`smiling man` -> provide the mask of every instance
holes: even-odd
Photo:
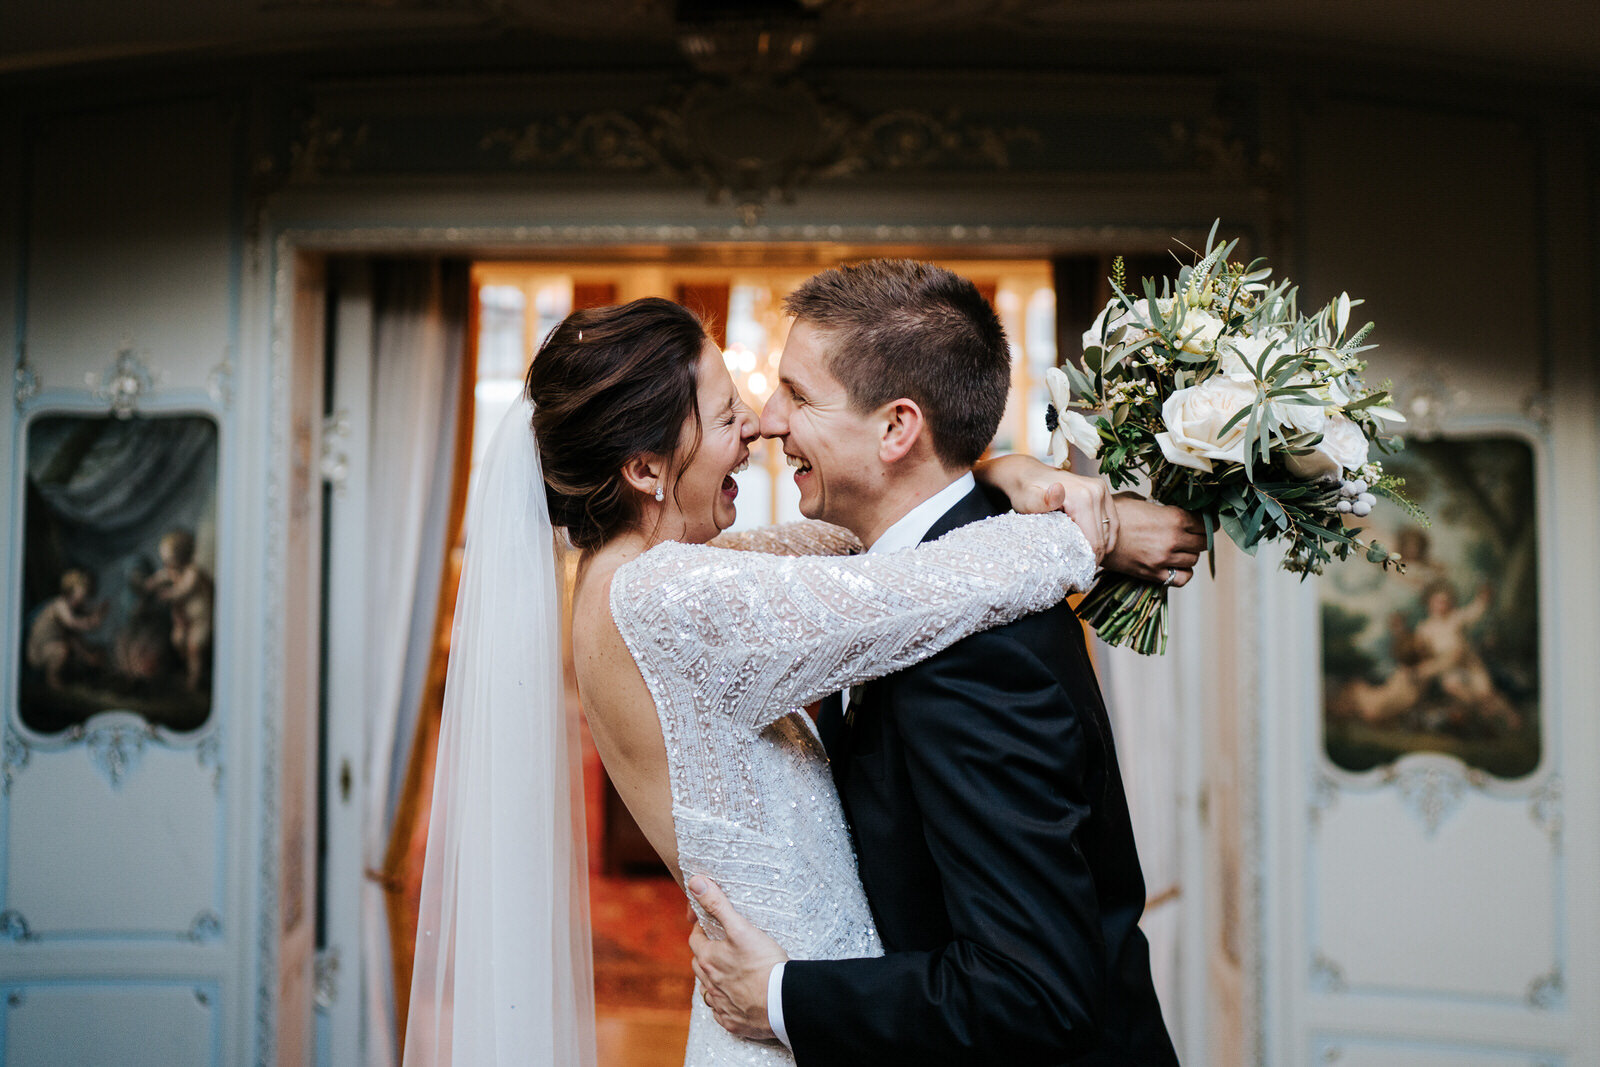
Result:
[[[727,932],[725,941],[694,934],[695,968],[720,1023],[743,1037],[780,1039],[803,1065],[920,1063],[1175,1064],[1150,977],[1147,943],[1137,926],[1145,896],[1111,732],[1077,618],[1064,604],[959,642],[924,663],[826,700],[818,724],[857,846],[860,873],[887,955],[871,959],[786,962],[782,949],[734,913],[716,886],[696,877],[690,887]],[[793,292],[786,306],[797,317],[782,356],[779,389],[762,413],[762,433],[780,442],[794,469],[802,514],[848,527],[872,553],[914,545],[1005,509],[975,484],[970,470],[992,439],[1004,410],[1010,375],[1009,349],[996,314],[971,283],[929,263],[872,261],[821,273]],[[1186,582],[1203,543],[1189,515],[1126,498],[1117,502],[1122,529],[1106,567]]]

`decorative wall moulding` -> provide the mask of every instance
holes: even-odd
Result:
[[[1348,988],[1342,967],[1319,950],[1313,953],[1309,976],[1311,988],[1316,991],[1326,993],[1339,993]]]
[[[1545,974],[1538,976],[1530,983],[1526,999],[1529,1006],[1541,1010],[1551,1010],[1560,1006],[1564,1000],[1564,980],[1562,967],[1558,964]]]
[[[31,751],[25,740],[8,724],[4,727],[3,746],[0,750],[0,795],[9,795],[14,780],[29,763]]]
[[[141,398],[149,394],[156,384],[157,378],[126,340],[110,367],[98,376],[92,373],[85,375],[86,384],[92,388],[96,398],[109,404],[113,414],[122,419],[128,419],[133,415]]]
[[[207,393],[216,405],[225,410],[231,408],[235,385],[235,370],[230,358],[226,355],[210,372],[207,381]]]
[[[562,77],[327,86],[314,91],[293,140],[268,168],[296,185],[343,179],[504,178],[537,174],[557,181],[601,173],[650,183],[697,186],[715,201],[731,203],[749,226],[769,203],[792,200],[799,190],[816,183],[897,175],[977,180],[1144,175],[1263,186],[1276,180],[1278,154],[1263,145],[1259,95],[1254,88],[1198,77],[975,74],[955,80],[922,74],[840,70],[730,78],[671,71],[580,74]]]
[[[25,356],[15,366],[13,378],[15,409],[20,412],[37,396],[41,388],[41,378]]]
[[[806,81],[795,79],[773,85],[698,81],[634,115],[614,110],[562,116],[486,131],[478,144],[485,153],[501,152],[512,167],[545,170],[574,165],[581,169],[631,171],[692,181],[704,188],[712,202],[732,201],[746,226],[755,224],[768,200],[792,201],[799,187],[821,181],[878,172],[954,169],[1009,169],[1016,146],[1040,143],[1040,132],[1027,126],[998,127],[967,118],[960,112],[898,108],[873,114],[858,113]]]
[[[14,909],[9,909],[0,913],[0,937],[16,942],[37,940],[37,935],[32,933],[26,920],[20,912]]]
[[[114,712],[100,715],[91,720],[83,731],[86,748],[92,764],[107,780],[114,790],[119,789],[125,777],[136,768],[144,752],[145,743],[155,737],[154,728],[144,719],[135,715]]]
[[[1309,823],[1313,829],[1320,827],[1324,814],[1336,805],[1340,792],[1339,783],[1325,772],[1318,772],[1313,783],[1308,815]]]
[[[1407,807],[1421,821],[1426,835],[1432,837],[1459,806],[1469,783],[1481,786],[1484,775],[1448,757],[1433,758],[1418,756],[1402,761],[1388,771],[1386,778],[1394,782]]]
[[[1562,779],[1554,774],[1529,798],[1529,815],[1536,825],[1544,830],[1558,855],[1562,849],[1563,811]]]
[[[221,936],[221,921],[214,911],[207,909],[199,913],[194,919],[185,935],[188,940],[199,943],[215,940]]]

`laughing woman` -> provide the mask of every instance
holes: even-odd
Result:
[[[704,873],[794,958],[858,957],[882,953],[826,759],[804,706],[825,695],[908,666],[972,633],[1048,607],[1092,581],[1097,557],[1076,524],[1062,512],[990,518],[910,550],[866,556],[848,532],[810,521],[734,536],[736,474],[748,461],[758,425],[699,320],[677,304],[649,299],[570,315],[544,342],[529,373],[527,399],[499,428],[475,490],[441,735],[406,1056],[407,1065],[593,1064],[594,1048],[587,914],[574,736],[562,714],[559,606],[551,527],[561,527],[578,554],[571,606],[572,649],[583,709],[608,774],[643,831],[679,882]],[[686,1060],[691,1065],[794,1062],[782,1046],[741,1041],[722,1030],[696,997]]]

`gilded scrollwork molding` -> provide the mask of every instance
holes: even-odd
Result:
[[[1459,385],[1460,376],[1445,373],[1432,361],[1420,363],[1402,377],[1397,376],[1395,394],[1397,405],[1407,417],[1407,436],[1421,440],[1438,437],[1443,427],[1473,400],[1471,391]]]
[[[1432,838],[1461,804],[1469,786],[1481,789],[1485,780],[1483,773],[1454,759],[1427,754],[1411,757],[1384,770],[1382,781],[1394,784],[1407,807],[1421,821],[1425,835]]]
[[[221,746],[219,734],[213,729],[196,747],[197,760],[200,767],[211,771],[212,788],[215,795],[221,796],[223,773],[221,758]]]
[[[98,375],[91,372],[85,376],[86,384],[93,388],[95,398],[108,404],[116,418],[127,419],[134,414],[140,399],[152,391],[157,381],[157,377],[134,350],[130,342],[124,341],[113,362],[107,370]]]
[[[1218,180],[1263,185],[1271,183],[1281,175],[1282,168],[1276,157],[1269,150],[1253,148],[1224,116],[1212,113],[1196,119],[1177,119],[1171,124],[1166,151],[1169,159]]]
[[[14,369],[13,379],[14,405],[17,411],[22,412],[41,389],[41,378],[37,371],[28,360],[25,350]]]
[[[221,936],[221,921],[218,915],[210,909],[206,909],[198,913],[183,936],[191,942],[200,943],[215,940]]]
[[[801,77],[778,81],[725,81],[705,78],[674,90],[664,101],[635,112],[615,109],[537,119],[516,127],[496,126],[479,137],[480,152],[502,152],[508,164],[525,169],[564,167],[628,171],[690,180],[703,186],[712,202],[731,200],[745,225],[754,225],[770,200],[792,201],[797,188],[810,183],[874,172],[890,172],[956,162],[997,170],[1008,169],[1015,145],[1040,142],[1040,133],[1024,126],[997,127],[974,121],[953,109],[937,112],[903,107],[862,115]]]
[[[1553,774],[1529,799],[1529,814],[1535,824],[1543,830],[1551,842],[1554,850],[1559,855],[1562,849],[1563,813],[1563,789],[1561,777]]]
[[[1550,1010],[1559,1006],[1564,998],[1564,977],[1562,967],[1557,963],[1547,972],[1534,978],[1529,985],[1525,999],[1529,1006],[1541,1010]]]
[[[0,913],[0,937],[16,942],[32,941],[38,939],[38,935],[32,932],[24,916],[18,911],[13,908]]]
[[[227,409],[231,407],[235,389],[235,370],[229,354],[225,353],[222,360],[211,369],[207,381],[207,393],[220,408]]]
[[[1328,993],[1339,993],[1345,991],[1347,984],[1342,967],[1319,950],[1312,955],[1309,976],[1311,988],[1319,992]]]
[[[0,752],[0,795],[9,795],[14,780],[28,764],[31,756],[31,750],[27,743],[8,723],[4,729],[3,748]]]
[[[95,717],[82,733],[91,763],[108,781],[114,790],[119,789],[124,779],[137,765],[144,752],[146,742],[156,736],[154,728],[140,717],[123,713],[108,713]]]
[[[325,121],[321,116],[314,114],[305,119],[289,148],[289,174],[291,179],[306,180],[330,174],[350,171],[369,141],[369,127],[366,123],[342,124]]]
[[[1324,814],[1336,805],[1340,792],[1339,783],[1333,778],[1322,771],[1316,775],[1312,788],[1312,795],[1308,807],[1308,821],[1313,831],[1320,828]]]

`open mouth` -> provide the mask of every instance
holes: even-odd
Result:
[[[794,469],[796,473],[796,477],[802,476],[808,473],[812,470],[811,464],[806,460],[801,457],[791,454],[785,453],[786,461],[790,467]]]
[[[734,477],[749,468],[750,461],[748,455],[746,458],[731,471],[725,477],[721,487],[721,492],[730,499],[736,497],[738,493],[738,487]]]

